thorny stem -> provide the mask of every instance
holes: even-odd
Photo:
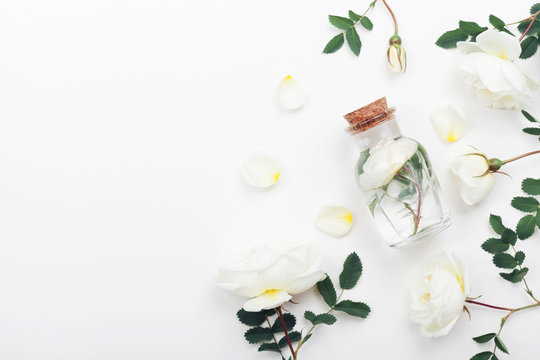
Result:
[[[395,32],[394,33],[396,36],[398,33],[398,25],[397,20],[393,12],[387,3],[386,0],[382,0],[382,1],[388,10],[393,20]]]
[[[293,359],[296,359],[296,352],[295,352],[291,342],[289,336],[285,322],[283,316],[281,309],[281,306],[280,306],[276,308],[276,310],[277,312],[281,321],[281,322],[284,332],[286,339],[292,355]]]
[[[281,356],[283,357],[283,355],[281,351],[281,349],[273,331],[272,332],[272,336],[275,343],[277,345]],[[267,323],[270,329],[272,328],[272,326],[269,319],[267,315],[266,314],[264,315]]]
[[[540,150],[536,150],[536,151],[529,152],[512,158],[502,161],[503,165],[520,159],[531,155],[538,154],[540,153]]]
[[[295,354],[297,355],[299,351],[299,350],[308,337],[309,337],[317,325],[312,325],[312,326],[308,332],[306,334],[300,341],[297,346]],[[342,296],[344,292],[344,289],[342,289],[336,301],[336,305],[338,303]],[[329,314],[334,310],[335,306],[334,304],[326,313],[327,314]]]
[[[537,11],[532,17],[532,18],[527,28],[523,33],[519,39],[520,43],[524,37],[531,28],[533,24],[536,19],[537,16],[540,12],[540,11]]]

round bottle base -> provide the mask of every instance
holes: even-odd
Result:
[[[395,243],[388,245],[393,248],[403,248],[413,246],[422,242],[443,231],[451,225],[452,221],[450,214],[440,222],[436,224],[428,226],[423,229],[418,233]]]

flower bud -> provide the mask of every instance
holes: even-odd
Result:
[[[389,39],[390,46],[387,52],[387,60],[390,67],[393,71],[398,73],[406,71],[406,53],[404,49],[401,45],[401,39],[398,35],[394,35]]]
[[[491,158],[493,159],[489,159],[489,169],[491,172],[495,172],[497,171],[502,167],[503,163],[501,160],[496,158]]]

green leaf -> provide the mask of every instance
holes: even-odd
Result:
[[[505,253],[500,253],[502,254],[495,254],[493,257],[493,262],[496,266],[500,268],[511,269],[515,268],[517,266],[517,262],[514,258],[514,257],[509,254]]]
[[[267,351],[280,352],[280,348],[277,344],[272,342],[273,343],[264,343],[259,346],[258,350],[259,352],[263,351]]]
[[[366,16],[365,16],[360,19],[360,23],[366,30],[371,31],[373,28],[373,24],[371,20]]]
[[[345,36],[350,49],[357,56],[359,56],[361,49],[362,44],[359,36],[356,30],[356,28],[352,27],[348,29],[347,30]]]
[[[364,172],[363,167],[365,163],[368,159],[370,154],[369,153],[370,149],[368,148],[360,153],[360,156],[356,166],[358,175],[360,175]]]
[[[493,354],[490,360],[498,360],[498,357],[494,354]]]
[[[500,31],[503,31],[505,28],[505,22],[501,19],[494,15],[490,15],[489,17],[489,21],[494,28]]]
[[[435,43],[438,46],[444,49],[456,48],[458,41],[463,41],[467,40],[468,36],[463,30],[459,29],[455,29],[447,32],[440,36]]]
[[[536,128],[528,127],[526,128],[524,128],[523,131],[524,132],[528,134],[535,135],[540,135],[540,128]]]
[[[320,281],[316,284],[319,292],[323,298],[327,305],[331,307],[335,305],[337,300],[337,297],[335,288],[331,280],[327,275],[326,278]]]
[[[537,12],[540,11],[540,3],[535,3],[537,4],[532,5],[530,10],[530,14],[533,15]]]
[[[527,178],[522,181],[522,190],[526,193],[530,195],[540,195],[540,179]]]
[[[519,238],[522,240],[529,238],[534,232],[536,222],[535,217],[534,215],[526,215],[520,219],[517,225],[516,231]]]
[[[505,345],[502,341],[499,336],[496,336],[495,339],[495,343],[497,347],[498,348],[502,351],[507,354],[509,354],[507,347]]]
[[[539,209],[536,214],[536,218],[535,216],[537,226],[540,228],[540,209]]]
[[[325,313],[317,315],[310,311],[306,311],[303,316],[314,325],[324,324],[328,325],[332,325],[333,324],[337,321],[336,317],[330,314]]]
[[[312,334],[310,334],[306,336],[303,341],[302,344],[306,343],[310,338],[311,338]]]
[[[534,123],[535,122],[539,122],[538,120],[534,118],[531,114],[524,110],[521,111],[521,112],[525,118],[529,121]]]
[[[355,11],[349,10],[348,12],[349,18],[354,22],[358,22],[356,21],[360,20],[361,16],[354,12]]]
[[[484,343],[488,342],[496,336],[496,333],[490,333],[476,337],[473,338],[474,341],[478,343]]]
[[[323,50],[323,53],[328,54],[336,52],[338,50],[343,46],[344,42],[344,35],[345,34],[341,33],[331,39],[327,44]]]
[[[294,331],[289,333],[289,338],[291,342],[292,343],[300,341],[302,336],[301,337],[301,333],[297,331]],[[281,348],[286,346],[287,344],[288,346],[287,339],[284,335],[279,341],[279,347]]]
[[[525,267],[521,269],[515,269],[510,273],[499,273],[500,276],[504,279],[510,282],[515,283],[521,282],[528,272],[528,268]]]
[[[492,228],[497,234],[502,235],[503,233],[506,229],[507,228],[503,225],[501,217],[496,215],[491,214],[489,220],[489,222]]]
[[[470,360],[489,360],[492,354],[492,352],[488,351],[480,353],[479,353],[470,358]]]
[[[362,273],[362,264],[360,259],[357,254],[353,251],[346,259],[344,263],[342,272],[339,276],[339,281],[341,288],[346,290],[351,289],[356,285]]]
[[[507,229],[502,233],[501,238],[503,242],[511,245],[515,245],[517,240],[517,235],[513,230]]]
[[[269,328],[258,327],[254,327],[247,330],[244,335],[245,338],[250,344],[254,344],[263,341],[270,340],[273,338],[272,334],[272,330]]]
[[[294,327],[296,324],[296,317],[293,315],[289,313],[284,313],[283,315],[283,319],[287,328],[287,331],[291,331]],[[284,332],[280,317],[278,316],[275,321],[272,327],[272,331],[275,333]]]
[[[487,252],[493,254],[503,253],[509,249],[509,244],[503,242],[502,239],[492,238],[490,238],[481,245],[482,249]]]
[[[522,265],[524,261],[526,256],[524,252],[520,251],[518,251],[514,256],[518,264],[518,265]]]
[[[367,318],[370,312],[370,308],[367,304],[360,302],[356,302],[349,300],[344,300],[335,305],[335,310],[344,312],[350,315],[359,317],[363,318]]]
[[[532,57],[537,51],[539,44],[538,38],[534,36],[528,36],[520,43],[521,49],[521,53],[519,57],[522,59],[526,59]]]
[[[515,208],[524,212],[535,212],[538,210],[540,203],[535,198],[531,197],[516,197],[512,199],[511,205]]]
[[[353,26],[354,24],[352,20],[348,18],[339,16],[331,15],[329,15],[329,22],[336,27],[343,30],[346,30]]]
[[[459,21],[459,29],[461,30],[468,35],[472,36],[476,36],[485,31],[489,28],[485,27],[482,27],[475,22],[463,21]]]
[[[237,312],[237,316],[240,322],[246,325],[251,326],[257,326],[262,324],[265,320],[266,319],[263,311],[257,312],[248,312],[243,309],[241,309]]]
[[[530,29],[528,30],[527,35],[531,35],[536,34],[540,31],[540,20],[537,18],[533,23]],[[528,28],[531,22],[531,20],[527,20],[520,23],[517,28],[520,33],[523,34]]]

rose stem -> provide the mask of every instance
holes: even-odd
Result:
[[[530,23],[527,28],[524,32],[519,39],[520,43],[524,37],[531,28],[537,16],[540,11],[538,11],[533,15],[531,20]]]
[[[416,182],[415,181],[415,186],[417,190],[418,195],[417,210],[415,220],[414,230],[413,234],[416,234],[418,230],[420,219],[421,205],[422,199],[420,185]]]
[[[533,18],[533,17],[538,15],[539,13],[540,15],[540,10],[538,11],[534,14],[533,14],[530,16],[524,19],[511,23],[505,24],[505,26],[513,25],[524,22]]]
[[[512,311],[513,309],[502,307],[491,305],[480,302],[478,302],[474,300],[467,299],[466,302],[490,308],[501,310]]]
[[[275,343],[278,347],[280,355],[283,357],[283,355],[279,346],[279,344],[275,336],[275,334],[272,330],[272,336]],[[270,329],[272,329],[272,326],[269,319],[267,315],[266,314],[264,315],[267,323]]]
[[[285,335],[286,339],[292,355],[293,359],[296,359],[296,354],[293,347],[291,342],[289,336],[285,322],[283,316],[281,309],[281,306],[280,306],[276,308],[276,310],[280,318],[281,322]]]
[[[502,161],[503,165],[520,159],[531,155],[538,154],[540,153],[540,150],[538,150],[530,152],[514,157],[507,160]]]
[[[395,31],[395,33],[393,34],[397,35],[398,33],[398,27],[397,20],[393,12],[387,3],[386,0],[382,0],[382,1],[388,10],[393,20]]]

